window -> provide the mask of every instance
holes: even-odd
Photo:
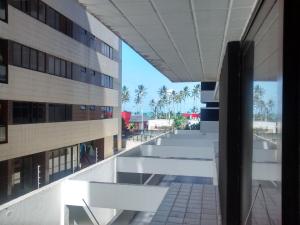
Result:
[[[101,76],[101,86],[104,87],[105,87],[105,75],[103,73]]]
[[[21,66],[22,57],[21,52],[22,52],[21,49],[21,45],[16,43],[13,43],[12,53],[13,55],[13,65],[17,66]]]
[[[0,20],[4,20],[4,22],[7,18],[7,0],[0,0]]]
[[[7,122],[8,106],[7,101],[0,101],[0,143],[6,143],[7,141]]]
[[[23,124],[30,123],[30,105],[29,103],[21,102],[14,102],[13,105],[13,123],[16,124]]]
[[[68,33],[67,30],[67,21],[66,17],[62,16],[60,16],[59,19],[59,29],[62,33],[66,34]]]
[[[70,79],[72,79],[72,63],[70,62],[66,62],[66,77]]]
[[[72,105],[58,104],[49,104],[48,115],[49,113],[49,122],[59,122],[68,121],[72,120]]]
[[[55,58],[55,75],[60,76],[60,68],[61,70],[60,59],[59,58]]]
[[[65,149],[61,149],[60,152],[60,172],[64,172],[66,168],[66,151]]]
[[[30,64],[29,66],[30,58],[30,49],[27,47],[26,46],[22,46],[22,67],[27,68],[29,68]]]
[[[38,52],[38,71],[43,72],[45,72],[45,53],[41,52]]]
[[[29,14],[30,14],[30,0],[21,0],[21,10],[26,13]]]
[[[39,1],[39,7],[38,14],[38,18],[41,22],[45,23],[46,21],[46,5],[41,1]]]
[[[80,110],[85,111],[86,109],[86,105],[81,105],[80,108]]]
[[[53,56],[47,55],[46,58],[46,69],[47,73],[52,74],[54,74],[55,70],[54,72],[55,65],[54,61],[55,61]]]
[[[66,62],[67,61],[61,60],[61,66],[60,73],[61,71],[61,76],[64,77],[66,76]]]
[[[33,49],[30,49],[30,69],[35,70],[36,72],[38,64],[37,61],[37,51]]]
[[[46,105],[43,103],[37,103],[19,102],[13,102],[13,123],[16,124],[36,123],[41,123],[46,121],[46,116],[45,118],[46,112]]]
[[[46,122],[46,105],[42,103],[32,103],[31,116],[31,123],[39,123]]]
[[[55,22],[55,13],[54,9],[50,8],[52,7],[47,6],[46,9],[46,23],[53,28],[55,28],[56,23]]]
[[[95,111],[96,110],[96,106],[95,105],[91,105],[93,106],[90,106],[90,111]]]
[[[57,12],[55,12],[55,27],[54,28],[59,31],[60,29],[60,17],[61,17],[59,13]]]
[[[72,149],[73,148],[69,147],[66,149],[66,169],[69,170],[71,169],[72,160],[71,162],[72,158],[71,160],[72,156]]]
[[[11,0],[10,3],[12,6],[16,7],[16,8],[21,10],[21,0]],[[2,0],[2,2],[5,2],[5,0],[4,1]]]
[[[8,46],[8,42],[0,39],[0,83],[6,83],[7,81],[7,56]]]
[[[30,7],[30,15],[35,18],[38,18],[38,0],[31,0]]]

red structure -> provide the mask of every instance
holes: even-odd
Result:
[[[125,111],[121,113],[121,115],[124,120],[127,127],[128,127],[130,122],[131,116],[131,112],[127,112]]]
[[[192,119],[196,119],[200,118],[200,114],[198,113],[183,113],[182,116],[189,119],[191,118]]]

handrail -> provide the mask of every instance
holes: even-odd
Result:
[[[100,225],[100,224],[91,210],[87,204],[84,199],[82,199],[89,212],[90,212],[93,218],[96,222],[98,225]]]

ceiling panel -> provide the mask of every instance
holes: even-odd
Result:
[[[187,81],[210,81],[217,80],[220,70],[219,66],[221,61],[228,41],[239,40],[243,32],[254,6],[256,0],[77,0],[82,4],[103,23],[124,40],[154,66],[164,74],[171,80],[176,82]]]

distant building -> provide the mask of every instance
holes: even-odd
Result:
[[[130,123],[134,125],[134,129],[137,130],[148,130],[148,122],[150,118],[146,115],[145,114],[142,119],[142,116],[143,115],[139,115],[140,114],[136,115],[131,115],[130,122]],[[141,125],[144,123],[144,126]]]

